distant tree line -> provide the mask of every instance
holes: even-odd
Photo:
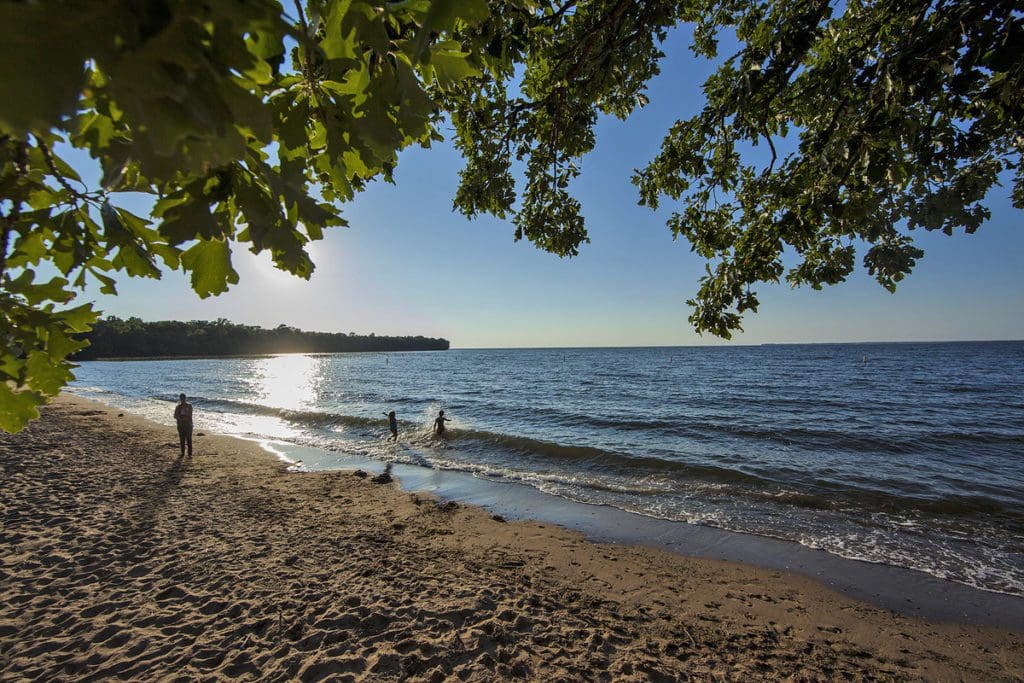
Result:
[[[77,360],[122,357],[222,356],[291,353],[448,350],[450,343],[447,339],[418,336],[378,336],[371,334],[308,332],[285,325],[270,329],[233,323],[223,318],[213,321],[167,321],[145,322],[135,316],[124,320],[111,316],[97,321],[91,332],[82,336],[90,345],[73,356]]]

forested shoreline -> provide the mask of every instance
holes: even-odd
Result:
[[[372,334],[309,332],[283,325],[271,329],[232,323],[223,318],[213,321],[162,321],[146,322],[134,317],[124,320],[113,316],[97,321],[91,332],[82,336],[90,345],[74,356],[74,360],[138,357],[205,357],[293,353],[308,353],[447,350],[450,344],[447,339],[419,336],[378,336]]]

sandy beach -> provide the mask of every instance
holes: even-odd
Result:
[[[539,522],[507,522],[483,510],[402,491],[393,482],[359,472],[293,473],[250,441],[197,433],[195,457],[179,459],[175,430],[76,397],[62,396],[21,434],[0,436],[0,680],[498,680],[834,680],[838,679],[1019,680],[1024,676],[1024,635],[986,626],[922,621],[850,599],[798,574],[677,555],[656,549],[590,543],[578,534]]]

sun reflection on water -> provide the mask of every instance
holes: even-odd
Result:
[[[259,403],[281,409],[292,410],[309,410],[317,404],[325,377],[325,359],[320,356],[293,354],[284,354],[258,360],[254,365],[252,377],[254,393],[259,397]]]

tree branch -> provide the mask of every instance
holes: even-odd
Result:
[[[10,198],[11,204],[10,212],[3,219],[3,227],[0,233],[0,284],[2,284],[2,277],[6,271],[6,264],[11,234],[20,217],[21,207],[21,198],[13,194]],[[28,165],[27,142],[23,140],[17,143],[15,161],[15,170],[18,177],[23,179],[28,173]]]
[[[772,158],[768,168],[765,172],[765,175],[769,175],[773,172],[774,165],[777,159],[777,152],[773,142],[766,121],[761,122],[763,134],[771,150]]]
[[[574,0],[570,0],[543,20],[546,24],[557,26],[570,9],[575,9],[577,2]]]
[[[12,231],[13,223],[17,221],[16,209],[12,208],[11,213],[3,217],[3,227],[0,233],[0,287],[2,287],[2,278],[6,269],[6,262],[9,245],[10,235]]]
[[[594,47],[594,37],[619,19],[630,4],[630,0],[619,0],[615,7],[604,19],[587,31],[581,39],[583,43],[582,54],[567,74],[566,81],[571,82],[579,73]],[[564,56],[560,57],[558,66],[561,66],[561,62],[575,50],[570,49]]]
[[[312,37],[310,33],[310,29],[300,0],[292,0],[298,15],[299,22],[302,30],[302,39],[299,46],[298,53],[300,57],[302,75],[306,82],[311,92],[314,90],[316,83],[310,62],[308,44]]]
[[[35,139],[49,169],[60,185],[76,199],[87,201],[93,199],[86,193],[82,193],[74,189],[63,175],[57,168],[50,150],[43,140],[37,136]]]

